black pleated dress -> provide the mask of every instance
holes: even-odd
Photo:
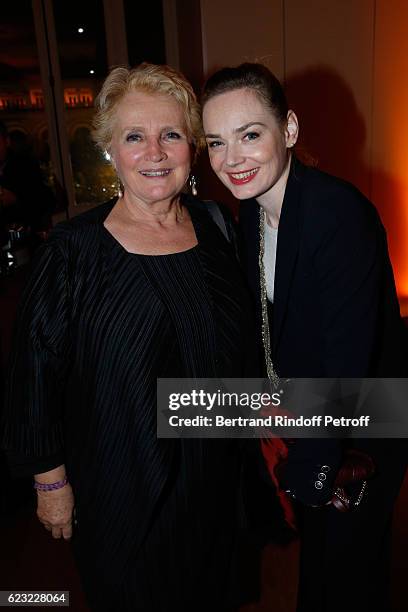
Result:
[[[21,305],[8,380],[3,442],[18,470],[39,473],[65,462],[75,497],[77,522],[73,543],[84,588],[93,610],[159,612],[172,611],[230,610],[240,602],[236,586],[237,556],[244,524],[241,500],[242,453],[238,440],[159,440],[156,435],[156,381],[158,377],[239,377],[250,373],[252,327],[248,299],[232,249],[199,201],[186,199],[199,244],[186,252],[157,256],[129,254],[102,225],[113,206],[111,202],[56,227],[47,245],[40,251]]]

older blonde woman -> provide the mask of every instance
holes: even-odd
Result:
[[[124,188],[120,198],[56,227],[39,256],[23,299],[9,377],[3,444],[21,471],[34,473],[38,497],[38,517],[55,538],[73,538],[80,574],[92,609],[121,611],[230,610],[237,602],[233,582],[241,521],[239,502],[241,459],[233,440],[157,440],[156,435],[156,381],[158,377],[243,376],[246,370],[248,301],[231,247],[200,202],[182,193],[189,178],[192,161],[201,144],[199,108],[189,82],[171,68],[144,64],[132,70],[116,67],[107,78],[98,97],[95,124],[95,141],[110,157]]]

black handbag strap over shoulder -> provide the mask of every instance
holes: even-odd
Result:
[[[225,239],[229,242],[238,261],[240,261],[240,242],[238,228],[231,213],[227,207],[213,200],[200,200],[187,194],[184,197],[188,204],[201,210],[206,212],[211,218],[221,232]]]
[[[212,200],[204,200],[209,213],[214,221],[221,231],[226,239],[230,242],[231,238],[228,232],[225,219],[223,215],[217,202]]]

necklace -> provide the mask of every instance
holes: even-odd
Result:
[[[279,384],[279,377],[274,368],[271,358],[271,346],[268,313],[268,306],[267,293],[264,264],[265,242],[265,212],[261,207],[260,212],[259,232],[260,236],[259,265],[260,279],[261,308],[262,316],[262,337],[264,349],[267,374],[268,378],[275,388],[277,388]]]

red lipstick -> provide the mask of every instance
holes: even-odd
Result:
[[[231,182],[236,185],[240,185],[249,183],[257,174],[259,168],[253,168],[253,169],[246,171],[231,173],[227,173],[228,176]]]

